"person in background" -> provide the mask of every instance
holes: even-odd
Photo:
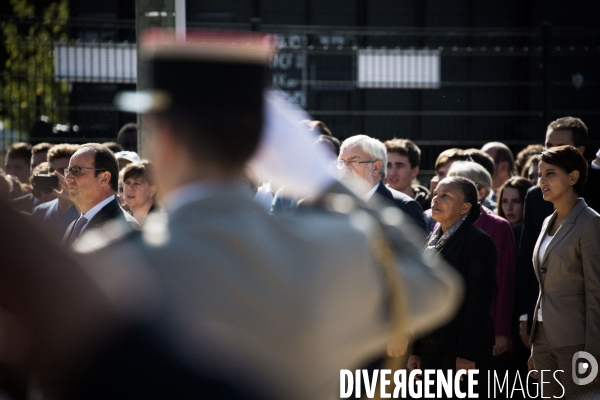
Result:
[[[77,220],[71,223],[67,229],[61,244],[66,248],[70,248],[85,231],[97,228],[112,220],[119,220],[129,223],[132,227],[139,229],[139,225],[133,217],[121,208],[115,195],[118,189],[118,165],[115,156],[108,148],[96,143],[88,143],[80,147],[73,155],[66,170],[65,179],[68,186],[69,198],[77,207],[81,214]]]
[[[511,369],[512,360],[509,354],[512,350],[512,339],[511,331],[515,298],[516,248],[513,233],[509,223],[482,206],[480,210],[480,216],[473,224],[482,230],[492,238],[497,252],[497,263],[495,267],[495,286],[493,290],[493,302],[490,308],[494,326],[495,344],[492,350],[492,366],[497,370],[506,371]],[[448,176],[459,176],[468,179],[474,183],[478,191],[478,198],[481,203],[489,194],[491,190],[492,179],[488,172],[480,165],[473,162],[458,161],[453,163],[448,172]]]
[[[37,166],[43,162],[47,161],[47,153],[49,149],[53,147],[53,145],[47,142],[43,142],[36,145],[32,147],[31,164],[30,168],[32,172],[35,168]]]
[[[410,217],[415,225],[424,230],[426,227],[422,209],[418,202],[407,195],[385,186],[383,181],[387,173],[387,152],[385,146],[378,140],[365,135],[356,135],[346,139],[342,144],[337,163],[340,179],[344,183],[354,188],[367,204],[373,206],[382,200],[391,202]]]
[[[109,148],[115,154],[124,150],[122,146],[119,143],[115,142],[105,142],[101,144],[103,145],[102,146]]]
[[[580,151],[572,146],[559,146],[543,151],[539,165],[539,183],[544,199],[554,205],[555,211],[545,219],[533,253],[534,271],[540,286],[538,300],[535,307],[530,341],[532,348],[529,364],[530,369],[554,371],[554,378],[540,384],[542,392],[548,397],[572,399],[598,393],[600,376],[585,385],[574,381],[576,364],[575,353],[585,351],[595,358],[596,364],[600,357],[600,215],[588,206],[580,194],[584,188],[588,170],[587,162]]]
[[[492,176],[492,187],[493,191],[492,196],[492,200],[496,203],[498,192],[502,184],[512,177],[514,175],[515,163],[513,154],[509,147],[500,142],[489,142],[484,145],[481,150],[485,152],[494,159],[494,173]]]
[[[433,217],[439,224],[435,231],[427,238],[425,253],[435,257],[442,257],[463,276],[465,283],[465,300],[462,304],[457,315],[446,325],[416,342],[413,351],[408,360],[408,369],[436,369],[441,370],[478,369],[480,378],[477,390],[481,397],[487,390],[485,380],[494,342],[493,335],[494,330],[490,311],[493,300],[497,251],[493,241],[486,233],[472,223],[481,217],[477,189],[474,183],[468,179],[458,176],[449,176],[439,182],[434,192],[431,208]]]
[[[538,181],[538,165],[540,158],[540,154],[532,155],[526,162],[523,169],[522,177],[527,178],[532,184],[532,186],[536,186]]]
[[[124,197],[124,182],[123,177],[124,169],[119,170],[119,177],[117,194],[116,194],[120,204],[122,208],[128,212],[130,212],[129,207],[128,207]]]
[[[529,347],[529,333],[532,327],[533,313],[538,297],[539,286],[534,271],[532,260],[537,238],[540,233],[544,220],[554,212],[553,204],[544,200],[542,190],[538,184],[529,189],[525,199],[523,222],[523,229],[520,242],[517,268],[518,296],[517,306],[520,317],[520,330],[523,343]],[[587,126],[581,119],[572,117],[563,117],[552,122],[548,125],[545,136],[545,149],[566,145],[574,146],[584,155],[589,134]],[[588,178],[581,195],[586,201],[587,205],[598,212],[600,208],[600,156],[588,163]]]
[[[33,209],[32,217],[43,225],[45,229],[49,231],[52,237],[56,237],[59,242],[67,228],[78,216],[78,211],[73,202],[69,199],[68,186],[64,178],[64,171],[68,167],[70,158],[78,150],[79,145],[65,143],[56,145],[49,150],[47,156],[50,174],[58,178],[59,188],[53,191],[54,199],[46,203],[39,205]]]
[[[516,243],[520,240],[523,224],[522,225],[523,215],[523,208],[526,194],[529,188],[533,186],[531,182],[525,178],[515,176],[504,183],[499,193],[498,202],[497,215],[507,220],[510,224],[513,230]]]
[[[131,163],[137,163],[141,161],[140,157],[139,156],[136,152],[128,151],[123,151],[115,153],[115,156],[118,162],[119,170],[121,170]]]
[[[433,193],[439,181],[440,181],[446,177],[447,173],[453,162],[458,161],[464,161],[469,160],[469,157],[464,154],[463,150],[456,148],[452,148],[443,151],[438,156],[434,165],[436,173],[432,178],[430,182],[430,197],[433,196]],[[426,232],[432,232],[437,222],[431,217],[431,209],[424,210],[424,216],[426,223]],[[431,199],[428,200],[431,204]]]
[[[138,143],[137,145],[138,137],[138,126],[134,123],[128,123],[123,125],[119,131],[117,137],[117,141],[121,146],[124,151],[128,151],[138,153]]]
[[[5,160],[4,170],[6,174],[14,176],[22,183],[28,183],[30,175],[30,167],[32,154],[31,152],[32,146],[28,143],[21,142],[11,145],[7,152]]]
[[[123,197],[128,207],[130,213],[137,221],[141,226],[148,214],[156,208],[157,204],[157,189],[154,178],[155,172],[153,163],[147,160],[144,160],[138,163],[133,163],[124,168],[123,173]]]
[[[510,179],[504,184],[499,192],[497,214],[501,217],[506,219],[511,225],[515,240],[515,244],[519,242],[521,236],[523,225],[522,221],[523,217],[523,207],[525,198],[527,191],[532,185],[530,181],[522,177],[515,176]],[[519,315],[515,307],[512,317],[512,323],[511,332],[513,348],[512,355],[513,355],[511,367],[519,372],[520,376],[526,376],[527,372],[527,361],[530,355],[530,349],[523,344],[519,331],[520,329]]]
[[[388,160],[387,165],[386,183],[392,188],[409,196],[417,201],[421,206],[424,211],[430,208],[430,193],[428,189],[423,186],[412,183],[419,173],[420,169],[420,163],[421,151],[415,143],[407,139],[392,139],[383,143],[386,147]]]
[[[532,156],[541,154],[545,147],[541,144],[530,144],[518,153],[515,162],[515,174],[519,176],[527,177],[527,173],[528,169],[527,165]]]

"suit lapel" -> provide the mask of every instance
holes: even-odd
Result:
[[[95,228],[103,224],[118,207],[120,207],[116,199],[114,197],[113,200],[103,207],[91,220],[86,227],[85,230],[87,230],[91,228]]]
[[[540,268],[544,265],[551,251],[561,240],[565,238],[570,231],[575,225],[575,222],[579,213],[585,209],[586,205],[583,200],[580,200],[567,217],[566,219],[557,231],[554,236],[551,240],[546,249]],[[551,221],[553,222],[556,217],[556,212],[552,215]],[[545,233],[552,224],[550,222],[546,227]]]
[[[542,283],[540,271],[541,266],[539,263],[539,258],[538,256],[541,244],[550,227],[551,227],[553,222],[556,217],[556,211],[550,217],[545,220],[542,226],[541,232],[537,239],[533,254],[533,260],[534,271],[538,280],[538,282]],[[546,251],[546,255],[549,253]]]

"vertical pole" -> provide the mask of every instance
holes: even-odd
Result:
[[[147,86],[147,78],[144,71],[141,67],[140,58],[140,37],[142,32],[149,28],[164,28],[168,27],[175,28],[175,7],[174,0],[136,0],[136,27],[137,49],[137,90],[144,90]],[[142,158],[144,158],[147,141],[147,136],[145,133],[146,118],[139,114],[137,118],[138,132],[138,152]]]
[[[543,97],[543,118],[544,126],[546,126],[552,121],[552,113],[551,82],[552,77],[551,72],[552,54],[552,42],[551,38],[552,32],[552,25],[550,21],[545,21],[542,26],[542,61],[543,69],[542,73]]]
[[[178,40],[185,41],[186,37],[186,0],[175,0],[175,27]]]

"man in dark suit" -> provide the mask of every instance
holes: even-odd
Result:
[[[80,147],[71,158],[65,175],[65,179],[68,186],[69,198],[81,212],[79,218],[70,224],[65,233],[62,243],[67,248],[72,246],[85,230],[99,227],[111,220],[121,220],[129,223],[136,228],[140,227],[134,218],[122,209],[115,195],[118,188],[118,163],[112,151],[96,143],[89,143]]]
[[[524,208],[523,225],[517,260],[517,310],[520,316],[520,334],[524,343],[527,347],[532,326],[534,308],[538,299],[539,285],[534,272],[532,257],[537,239],[541,231],[544,219],[553,213],[554,207],[552,203],[544,201],[540,187],[536,185],[528,190],[525,200]],[[564,145],[571,145],[576,147],[583,155],[588,137],[588,128],[581,119],[572,117],[562,117],[550,123],[546,134],[545,145],[546,149]],[[600,157],[598,157],[589,163],[588,178],[584,189],[581,195],[590,207],[600,212],[599,190],[600,186]]]
[[[419,203],[407,195],[396,190],[386,187],[383,183],[387,168],[387,151],[383,143],[376,139],[363,135],[356,135],[345,140],[342,144],[337,164],[340,171],[340,180],[355,189],[370,206],[374,206],[384,199],[393,203],[412,218],[412,222],[425,231],[425,221],[422,208]]]

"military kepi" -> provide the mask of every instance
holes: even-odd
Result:
[[[179,39],[174,30],[150,29],[141,34],[139,61],[145,72],[145,81],[140,84],[146,89],[142,91],[119,93],[115,99],[115,104],[119,110],[141,114],[148,113],[163,113],[171,111],[192,112],[196,110],[221,112],[226,109],[253,112],[262,112],[267,69],[275,45],[270,35],[241,32],[201,31],[188,31],[185,40]]]

